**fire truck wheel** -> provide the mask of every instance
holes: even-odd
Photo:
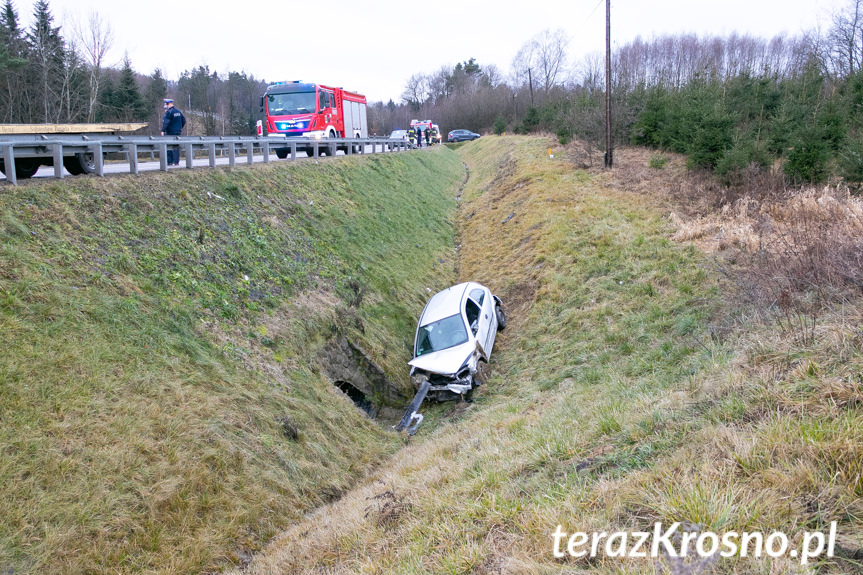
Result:
[[[286,159],[288,155],[288,149],[282,148],[275,150],[276,154],[279,159]]]

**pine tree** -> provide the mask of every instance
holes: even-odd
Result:
[[[115,85],[113,75],[109,73],[105,75],[102,88],[97,99],[99,103],[96,114],[96,120],[99,122],[109,122],[118,120],[118,116],[114,101]]]
[[[115,107],[120,121],[127,122],[146,121],[148,114],[148,106],[141,94],[129,58],[127,54],[124,59],[119,81],[113,96]]]
[[[49,122],[56,121],[61,105],[61,98],[59,92],[63,70],[64,56],[65,52],[63,39],[60,34],[60,27],[53,27],[53,18],[47,0],[38,0],[34,8],[34,21],[26,36],[27,42],[31,51],[30,65],[35,82],[35,87],[39,92],[40,110],[34,110],[34,119],[41,122]]]
[[[162,75],[161,70],[157,68],[151,76],[145,94],[145,101],[148,112],[148,120],[150,124],[150,131],[153,133],[158,133],[161,127],[162,113],[162,101],[167,95],[167,82]]]
[[[11,0],[6,0],[0,10],[0,121],[11,123],[22,122],[20,106],[23,94],[21,77],[27,63],[26,52],[21,30],[18,24],[18,15]]]

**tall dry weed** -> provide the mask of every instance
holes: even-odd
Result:
[[[790,189],[780,172],[763,168],[742,170],[734,175],[733,181],[721,181],[709,173],[686,169],[683,158],[673,154],[663,170],[649,168],[650,150],[626,148],[619,150],[611,184],[636,193],[649,194],[667,202],[671,221],[676,229],[672,237],[675,241],[692,241],[708,252],[716,253],[720,267],[738,289],[730,298],[737,300],[742,296],[761,317],[778,321],[784,331],[806,339],[813,337],[816,323],[825,309],[860,295],[863,285],[863,200],[842,183],[818,188]]]

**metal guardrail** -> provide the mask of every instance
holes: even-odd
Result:
[[[408,141],[381,137],[329,139],[297,138],[281,138],[254,136],[159,136],[63,135],[0,135],[0,156],[7,179],[13,186],[18,183],[15,166],[16,159],[29,158],[50,159],[53,164],[55,178],[64,179],[63,157],[77,154],[92,154],[93,162],[92,173],[104,177],[104,155],[108,153],[126,153],[129,165],[129,173],[138,175],[138,153],[155,152],[159,153],[160,171],[168,171],[167,152],[169,148],[185,151],[185,168],[192,168],[195,151],[208,151],[209,167],[216,167],[216,150],[227,151],[228,165],[234,166],[238,156],[246,155],[248,165],[254,162],[255,151],[262,156],[264,164],[271,161],[271,153],[275,152],[278,157],[296,159],[297,151],[312,150],[310,157],[317,158],[325,153],[334,156],[337,150],[344,150],[347,155],[368,153],[366,148],[371,147],[371,153],[391,151],[405,151],[416,147]]]

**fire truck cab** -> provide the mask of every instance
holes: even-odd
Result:
[[[339,88],[297,81],[276,83],[269,86],[261,100],[261,111],[266,113],[266,136],[276,138],[300,137],[322,139],[367,138],[368,132],[366,108],[367,104],[365,96]],[[287,156],[288,148],[275,149],[277,154],[281,159]],[[306,148],[306,152],[311,156],[311,148]],[[347,150],[347,144],[338,148]],[[326,153],[327,147],[321,149],[322,153]]]

